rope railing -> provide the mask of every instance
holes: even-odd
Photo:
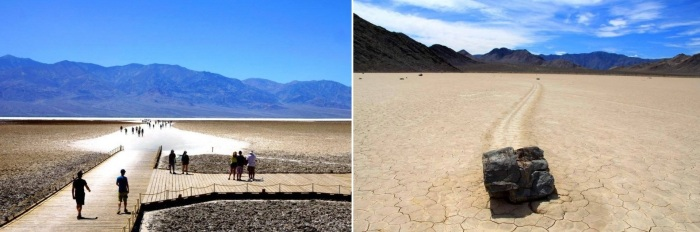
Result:
[[[211,193],[224,193],[247,192],[261,192],[264,188],[266,192],[270,190],[278,190],[275,192],[312,192],[335,193],[342,194],[344,193],[351,194],[351,187],[343,185],[330,185],[316,184],[314,183],[301,185],[275,184],[264,185],[245,183],[247,184],[230,185],[214,184],[198,187],[194,187],[172,190],[169,189],[154,193],[140,193],[139,198],[140,202],[149,202],[173,199],[180,197]],[[194,190],[209,189],[206,191],[198,191],[195,195]],[[290,189],[299,189],[299,191],[287,191]],[[144,200],[145,197],[149,197],[150,200]]]

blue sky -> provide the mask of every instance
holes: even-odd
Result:
[[[268,79],[284,83],[294,80],[333,80],[349,86],[351,81],[351,1],[301,1],[287,0],[265,1],[51,1],[24,1],[0,1],[0,56],[7,54],[32,59],[46,63],[53,63],[66,60],[93,63],[105,66],[125,65],[130,63],[153,64],[174,64],[198,71],[207,71],[238,79],[255,77]]]
[[[667,1],[577,0],[534,0],[526,1],[492,0],[355,0],[353,4],[353,12],[372,23],[393,31],[401,32],[428,46],[438,43],[447,46],[457,51],[464,49],[473,54],[484,54],[495,48],[527,49],[536,54],[545,54],[584,53],[596,51],[604,51],[645,58],[669,58],[681,53],[690,55],[700,53],[700,1],[694,0]]]

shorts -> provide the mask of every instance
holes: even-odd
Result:
[[[255,173],[255,166],[248,166],[248,173]]]
[[[231,169],[235,169],[237,166],[237,164],[235,163],[231,163],[230,166]]]
[[[237,173],[242,173],[243,171],[243,166],[237,166],[236,169]]]
[[[128,192],[119,192],[118,195],[118,201],[121,202],[126,202],[128,197]]]
[[[75,196],[75,200],[77,205],[84,205],[85,194],[84,193],[80,194],[81,193],[76,193]]]

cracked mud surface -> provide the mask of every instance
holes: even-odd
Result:
[[[359,231],[453,231],[457,230],[544,231],[700,231],[700,155],[697,147],[700,143],[700,79],[528,74],[424,74],[423,78],[414,74],[355,74],[354,123],[354,230]],[[505,145],[518,147],[536,145],[543,149],[559,193],[545,200],[514,205],[500,200],[490,200],[483,186],[481,153]],[[411,78],[399,82],[405,75]]]

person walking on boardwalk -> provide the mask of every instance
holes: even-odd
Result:
[[[252,150],[247,158],[248,171],[249,177],[249,181],[254,181],[255,179],[255,173],[256,161],[256,157]]]
[[[228,180],[231,180],[231,176],[232,174],[235,180],[237,176],[236,168],[237,170],[237,153],[238,152],[234,151],[230,159],[230,171],[229,175]]]
[[[170,152],[168,159],[169,165],[169,170],[171,174],[176,174],[175,171],[175,165],[176,153],[175,155],[174,150],[171,150],[171,154]]]
[[[127,209],[127,201],[129,190],[129,186],[127,177],[125,175],[126,170],[122,169],[121,168],[120,174],[121,172],[121,176],[117,177],[116,182],[117,187],[118,185],[118,202],[119,200],[117,214],[120,214],[120,210],[122,202],[123,202],[124,207],[124,211],[125,215],[130,213]]]
[[[242,180],[243,168],[246,164],[247,160],[245,158],[242,154],[242,151],[239,151],[237,157],[236,155],[237,165],[236,169],[237,173],[236,180],[240,181]]]
[[[181,156],[182,164],[182,173],[185,174],[189,174],[188,171],[189,160],[189,156],[187,155],[187,151],[184,151],[182,157]]]
[[[84,179],[82,179],[83,172],[81,171],[80,170],[77,174],[77,178],[73,181],[72,188],[72,195],[73,199],[75,199],[77,205],[76,208],[78,212],[77,220],[78,219],[84,219],[84,216],[83,218],[81,212],[82,210],[82,206],[84,205],[85,195],[84,189],[87,189],[90,193],[91,191],[87,183]]]

